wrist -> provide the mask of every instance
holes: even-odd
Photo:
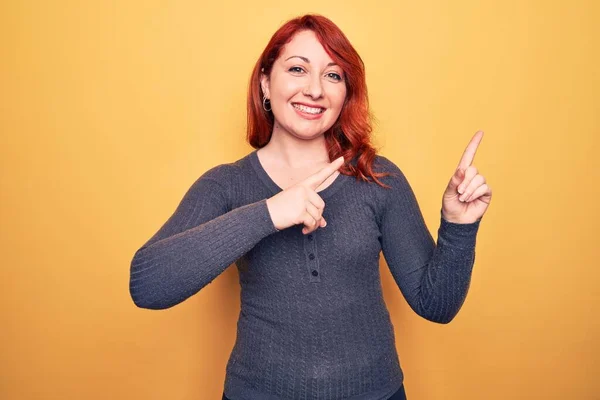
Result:
[[[272,200],[272,198],[267,198],[265,202],[267,207],[268,212],[271,219],[271,221],[275,229],[279,232],[281,229],[276,223],[275,221],[274,214],[273,206],[271,202]]]
[[[470,224],[481,221],[482,217],[476,218],[477,219],[472,218],[456,216],[449,216],[445,214],[442,209],[441,214],[441,218],[445,221],[450,223],[459,224]]]

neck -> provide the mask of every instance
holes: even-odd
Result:
[[[301,139],[279,129],[276,124],[273,130],[271,138],[268,144],[261,149],[260,152],[269,156],[273,162],[281,167],[288,168],[304,168],[311,165],[327,163],[330,162],[328,153],[326,147],[326,143],[324,135],[320,135],[312,139]]]

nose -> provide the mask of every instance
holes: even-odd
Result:
[[[318,74],[315,74],[310,77],[308,84],[303,93],[304,94],[311,97],[313,99],[317,99],[323,96],[323,89],[321,79]]]

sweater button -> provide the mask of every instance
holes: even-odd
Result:
[[[309,253],[309,258],[310,260],[314,260],[315,257],[313,253],[311,253],[310,255]]]
[[[311,235],[310,233],[307,237],[309,241],[312,241],[313,239],[312,233]]]
[[[318,276],[318,271],[314,270],[312,270],[312,275],[314,276]]]

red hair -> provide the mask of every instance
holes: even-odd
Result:
[[[330,161],[343,155],[345,160],[352,160],[356,158],[356,166],[347,162],[339,169],[340,173],[353,176],[367,182],[371,179],[383,187],[389,187],[376,179],[390,174],[373,172],[372,167],[376,152],[370,141],[372,129],[369,108],[364,63],[345,35],[331,20],[317,14],[309,14],[288,21],[276,31],[256,63],[250,79],[247,103],[247,141],[255,148],[263,148],[269,141],[273,130],[274,118],[273,114],[264,110],[262,104],[263,94],[260,82],[261,74],[270,75],[272,67],[285,45],[290,42],[294,35],[300,31],[309,30],[313,32],[330,57],[341,67],[344,73],[347,92],[345,101],[339,117],[332,127],[324,134]]]

